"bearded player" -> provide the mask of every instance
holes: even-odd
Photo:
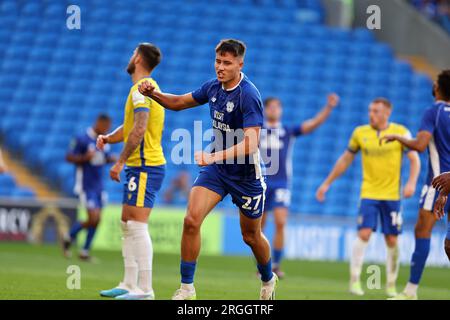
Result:
[[[97,142],[98,148],[103,149],[104,145],[121,142],[125,144],[119,159],[110,170],[110,176],[112,180],[120,182],[120,174],[125,166],[126,181],[124,185],[121,224],[123,237],[122,248],[125,269],[123,281],[116,287],[110,290],[105,290],[99,293],[103,296],[126,300],[151,300],[155,297],[152,285],[152,273],[153,251],[152,243],[148,229],[148,220],[154,204],[156,195],[161,186],[165,173],[165,160],[161,143],[162,133],[164,125],[164,109],[156,102],[142,95],[138,90],[138,85],[144,81],[148,81],[159,91],[158,85],[151,77],[151,73],[160,62],[161,58],[161,53],[158,47],[149,43],[142,43],[135,50],[130,60],[127,70],[131,77],[133,83],[126,101],[124,123],[112,133],[98,137]]]

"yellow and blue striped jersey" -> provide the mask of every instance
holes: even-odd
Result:
[[[368,125],[359,126],[354,130],[348,145],[348,150],[354,154],[361,150],[363,175],[360,198],[379,200],[400,200],[401,176],[401,171],[403,154],[406,149],[397,141],[386,143],[384,140],[381,144],[381,137],[390,134],[396,134],[411,137],[409,130],[400,124],[390,123],[387,129],[379,131]]]
[[[166,163],[161,143],[164,124],[165,110],[159,103],[144,96],[138,90],[138,85],[145,80],[150,81],[152,85],[156,87],[156,91],[160,89],[155,80],[147,77],[136,82],[131,88],[126,102],[123,128],[124,140],[125,144],[134,125],[134,117],[135,113],[140,111],[149,112],[149,117],[146,131],[143,139],[141,143],[127,160],[126,165],[130,167],[155,166],[162,165]]]

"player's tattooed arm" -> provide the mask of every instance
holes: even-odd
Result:
[[[317,190],[316,193],[316,199],[322,203],[325,199],[325,195],[333,182],[335,180],[343,174],[347,169],[353,161],[355,157],[355,153],[346,150],[337,161],[334,166],[330,173],[325,180]]]
[[[301,124],[301,131],[303,134],[307,134],[312,132],[313,131],[326,121],[329,116],[334,108],[338,105],[339,101],[339,97],[337,94],[333,93],[328,95],[327,99],[327,103],[322,109],[319,113],[317,113],[315,117],[305,121]]]
[[[143,81],[138,87],[139,92],[143,95],[149,97],[157,102],[165,108],[171,110],[175,111],[179,111],[197,106],[199,105],[191,95],[193,94],[189,93],[182,95],[175,95],[166,93],[162,93],[154,89],[156,89],[151,83],[147,81]]]
[[[244,129],[244,135],[242,141],[231,147],[221,151],[216,152],[211,154],[203,151],[196,152],[194,156],[195,160],[199,166],[205,166],[214,163],[223,163],[228,160],[246,156],[247,155],[254,154],[258,150],[260,135],[261,127],[249,127]]]
[[[421,152],[425,151],[432,137],[432,133],[422,130],[424,131],[419,131],[416,138],[412,139],[409,138],[404,136],[398,135],[387,135],[382,138],[382,140],[386,141],[388,143],[393,141],[397,141],[401,143],[402,145],[411,150],[415,150],[416,151]]]
[[[111,179],[115,181],[120,182],[120,174],[127,160],[140,144],[144,137],[147,126],[149,116],[149,112],[145,111],[136,112],[134,116],[134,125],[129,135],[126,143],[119,157],[119,160],[111,167],[110,171],[110,175]]]
[[[128,137],[128,139],[121,153],[118,161],[125,163],[126,161],[141,143],[144,137],[147,126],[149,116],[149,112],[141,111],[134,114],[134,125]]]

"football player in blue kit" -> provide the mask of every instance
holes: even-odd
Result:
[[[439,195],[434,205],[434,214],[437,220],[441,220],[445,215],[445,208],[447,204],[448,196],[450,193],[450,172],[445,172],[439,175],[433,179],[432,185],[438,192],[439,190]],[[445,252],[447,255],[449,262],[450,260],[450,215],[447,215],[447,234],[445,238]]]
[[[66,156],[66,160],[76,166],[76,177],[74,193],[78,195],[81,203],[87,210],[88,220],[84,222],[77,221],[72,227],[69,233],[63,238],[63,246],[64,254],[67,258],[71,256],[70,248],[78,233],[83,229],[87,229],[87,234],[84,246],[79,255],[80,259],[89,261],[90,257],[89,251],[98,225],[100,220],[101,211],[105,200],[106,194],[103,187],[103,168],[106,163],[110,163],[115,161],[115,157],[110,154],[109,149],[101,151],[96,148],[96,140],[99,135],[105,134],[109,131],[111,124],[111,120],[109,116],[105,114],[100,114],[97,119],[93,127],[89,127],[85,132],[77,136],[72,142],[69,150]]]
[[[450,70],[444,70],[438,76],[433,86],[433,95],[435,98],[435,103],[430,107],[425,110],[420,128],[416,138],[410,139],[396,135],[385,136],[386,141],[398,141],[406,147],[412,150],[422,152],[428,149],[428,172],[425,184],[422,190],[419,215],[415,228],[415,249],[411,259],[410,273],[410,277],[404,291],[392,299],[397,300],[413,300],[417,299],[417,291],[420,280],[423,273],[428,255],[430,250],[431,234],[436,221],[446,212],[448,213],[450,208],[450,203],[446,203],[444,193],[438,197],[439,192],[433,184],[433,179],[443,173],[450,171]],[[450,236],[447,232],[446,244],[448,249]]]
[[[173,300],[191,300],[196,298],[194,283],[194,275],[201,245],[200,230],[203,221],[212,209],[229,193],[240,214],[240,224],[244,242],[250,246],[257,261],[262,283],[260,293],[260,299],[265,300],[274,299],[277,277],[272,271],[270,245],[261,229],[261,219],[264,209],[265,186],[263,167],[259,151],[259,137],[264,121],[262,100],[259,91],[242,71],[246,47],[242,41],[231,39],[221,41],[216,47],[215,64],[216,78],[208,81],[195,91],[182,95],[175,95],[158,92],[149,82],[143,82],[139,89],[142,94],[148,96],[166,108],[177,111],[209,103],[210,114],[214,133],[214,147],[211,153],[200,151],[195,153],[194,158],[198,165],[202,167],[189,196],[187,212],[184,222],[181,246],[181,261],[180,265],[181,285],[173,296]]]
[[[450,172],[446,172],[434,178],[432,182],[432,186],[438,191],[439,191],[439,195],[435,203],[434,209],[434,213],[437,219],[439,220],[443,218],[445,214],[445,210],[449,193],[450,195]],[[447,232],[445,242],[445,251],[450,262],[450,214],[447,217],[448,222],[447,225]]]
[[[327,103],[315,117],[307,120],[296,126],[288,126],[284,125],[280,122],[282,114],[282,103],[277,97],[270,97],[264,100],[265,114],[265,123],[261,135],[261,139],[260,148],[263,160],[266,165],[266,185],[267,183],[265,210],[262,221],[262,227],[264,228],[267,218],[267,214],[272,211],[275,225],[275,231],[272,244],[272,269],[281,279],[284,275],[280,268],[280,264],[283,254],[285,232],[284,232],[288,214],[288,209],[290,205],[291,197],[292,157],[292,150],[296,137],[311,133],[323,123],[324,123],[339,102],[339,98],[335,93],[328,95]]]

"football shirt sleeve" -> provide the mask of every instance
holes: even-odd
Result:
[[[134,112],[135,113],[145,111],[143,112],[148,112],[150,111],[151,103],[151,99],[141,94],[137,88],[131,92],[131,100]]]
[[[191,93],[195,101],[201,105],[202,105],[208,102],[209,99],[208,92],[214,80],[210,80],[206,82],[201,86],[201,87]]]
[[[349,151],[352,153],[357,153],[360,149],[360,145],[358,141],[358,132],[357,127],[353,132],[349,141],[347,149]]]
[[[290,127],[288,130],[290,136],[297,137],[303,134],[302,130],[301,125],[295,125],[297,126]]]
[[[241,105],[243,116],[243,128],[254,127],[262,127],[264,120],[262,101],[258,93],[256,92],[248,92],[243,95],[242,100],[242,105]]]
[[[422,118],[422,120],[421,125],[419,131],[428,131],[433,135],[436,124],[436,113],[437,109],[433,107],[431,107],[426,110]]]
[[[69,147],[68,154],[77,155],[85,154],[87,151],[87,144],[79,137],[74,137],[71,141]]]

